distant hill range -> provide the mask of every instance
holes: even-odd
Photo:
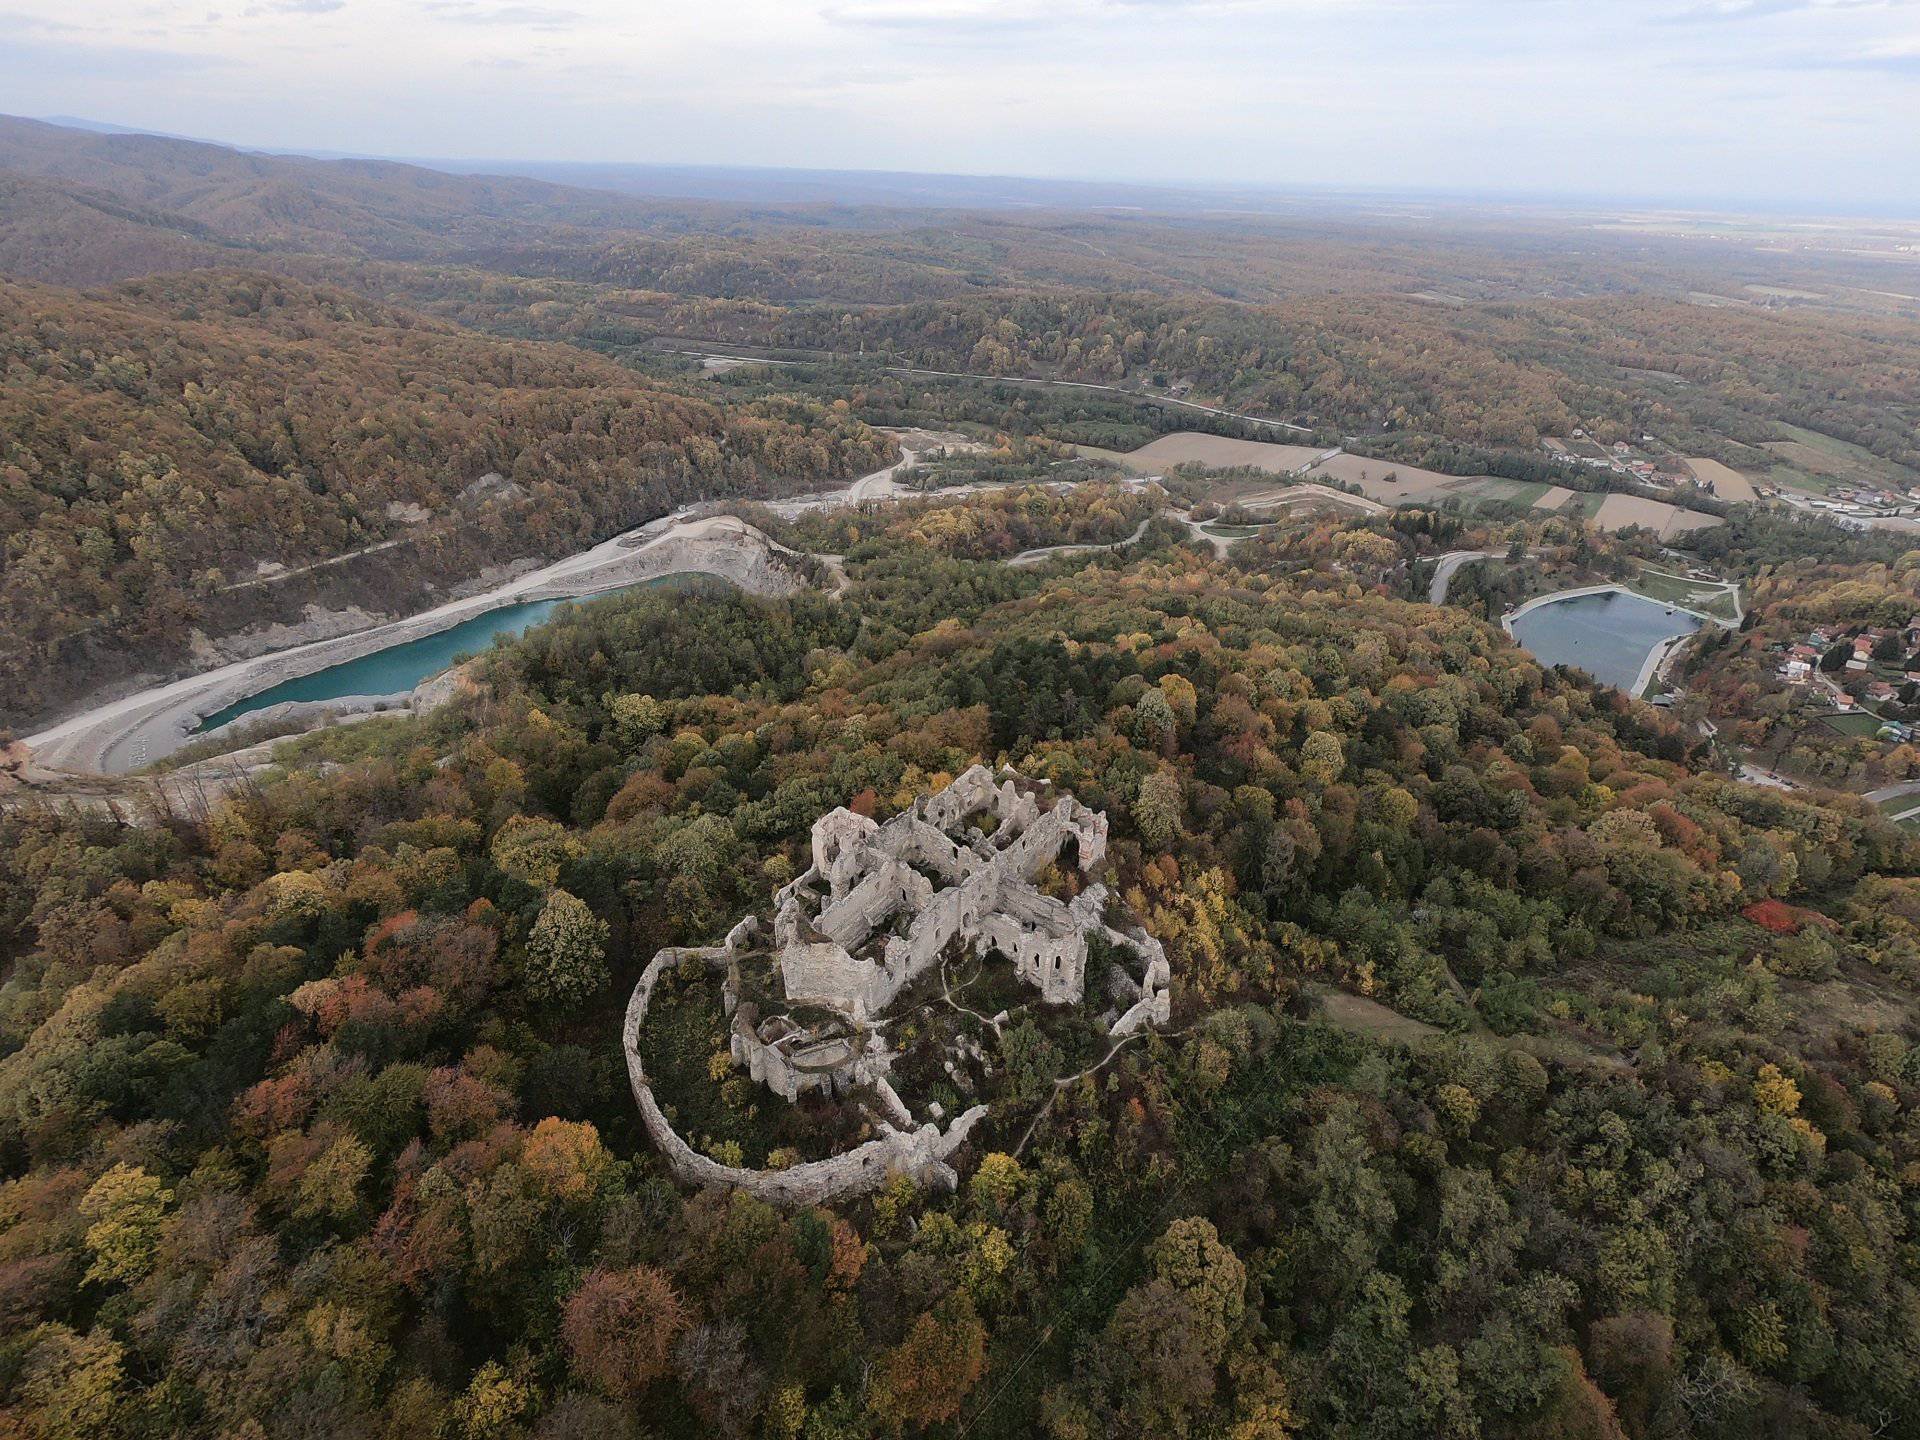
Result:
[[[14,117],[0,117],[0,270],[18,277],[72,284],[98,283],[185,265],[243,264],[262,254],[294,252],[400,260],[441,258],[479,247],[522,244],[560,232],[625,232],[686,229],[702,217],[698,208],[521,177],[462,175],[389,161],[268,155],[157,135],[76,128]]]

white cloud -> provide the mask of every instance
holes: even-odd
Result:
[[[1566,190],[1704,197],[1796,191],[1808,199],[1898,197],[1920,209],[1920,5],[1894,0],[725,0],[641,5],[625,0],[286,0],[258,0],[187,26],[159,23],[149,0],[10,0],[0,23],[0,101],[14,112],[75,114],[253,144],[417,155],[778,164],[1173,179]],[[182,83],[187,62],[223,67],[219,87]]]

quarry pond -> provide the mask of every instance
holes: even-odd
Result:
[[[1545,664],[1574,666],[1590,674],[1597,681],[1635,695],[1645,687],[1654,661],[1669,641],[1694,633],[1704,624],[1700,617],[1657,601],[1612,587],[1545,597],[1524,605],[1507,617],[1506,625],[1515,640]]]
[[[518,603],[490,610],[446,629],[406,641],[280,683],[237,700],[205,717],[193,733],[206,734],[244,716],[286,702],[315,702],[358,696],[386,696],[407,693],[422,681],[449,668],[459,657],[485,650],[498,637],[515,637],[547,620],[561,605],[590,602],[566,596]],[[671,576],[605,592],[589,599],[601,599],[673,583],[683,577]]]

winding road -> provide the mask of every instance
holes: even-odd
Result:
[[[1465,565],[1474,561],[1499,558],[1509,553],[1504,550],[1496,550],[1449,552],[1440,556],[1429,590],[1429,604],[1440,605],[1445,603],[1451,580],[1456,572]]]
[[[982,382],[1076,388],[1111,393],[1143,403],[1168,406],[1306,435],[1315,433],[1311,427],[1112,384],[1047,378],[950,371],[898,365],[881,366],[884,373],[973,380]],[[736,353],[658,346],[658,352],[708,360],[723,360],[751,364],[790,366],[817,362],[740,355]],[[856,358],[826,351],[819,359],[828,361]]]
[[[1141,522],[1132,534],[1117,542],[1070,544],[1036,548],[1021,552],[1007,559],[1006,564],[1016,567],[1031,567],[1057,556],[1118,550],[1131,545],[1143,537],[1151,522],[1150,518]]]

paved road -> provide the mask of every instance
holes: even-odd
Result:
[[[1142,520],[1133,533],[1124,539],[1116,542],[1059,545],[1028,550],[1010,557],[1006,562],[1009,566],[1024,567],[1036,565],[1049,558],[1061,555],[1107,551],[1123,548],[1137,542],[1145,533],[1152,520]]]
[[[1452,576],[1465,564],[1478,560],[1500,558],[1506,554],[1507,550],[1450,552],[1440,556],[1430,587],[1429,604],[1444,605]]]

